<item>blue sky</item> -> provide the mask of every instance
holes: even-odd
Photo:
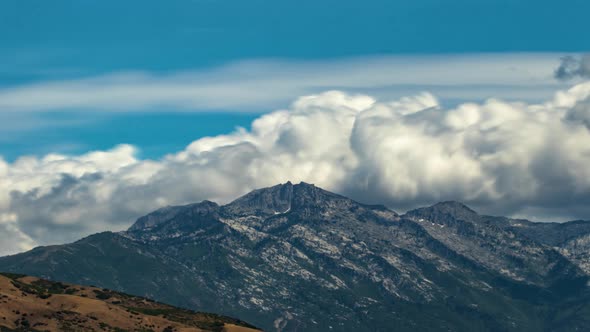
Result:
[[[486,0],[422,1],[229,1],[207,0],[157,1],[58,1],[3,1],[0,9],[0,89],[8,89],[39,83],[138,71],[159,74],[208,70],[247,60],[264,59],[296,61],[335,61],[354,57],[438,54],[470,54],[506,52],[580,52],[590,49],[590,41],[576,32],[585,31],[590,4],[583,0],[547,1]],[[0,154],[10,161],[24,154],[43,154],[53,149],[57,152],[72,153],[104,148],[115,143],[132,143],[140,147],[146,157],[155,158],[176,150],[198,137],[229,132],[237,126],[246,126],[260,113],[286,106],[299,95],[293,94],[273,103],[250,106],[247,114],[229,105],[199,106],[199,112],[187,113],[172,106],[165,107],[151,106],[149,117],[140,111],[101,114],[101,108],[86,111],[86,107],[51,108],[49,114],[3,114],[1,121],[30,124],[29,130],[19,127],[18,135],[6,135],[0,142]],[[155,129],[161,122],[164,127],[177,129],[157,131],[161,141],[157,144],[144,133]],[[6,106],[0,113],[12,112]]]

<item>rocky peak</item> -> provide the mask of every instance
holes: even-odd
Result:
[[[256,190],[255,190],[243,196],[224,206],[224,210],[229,213],[239,215],[263,214],[264,215],[284,212],[290,209],[293,193],[293,185],[290,181],[286,183]]]
[[[319,206],[324,205],[331,201],[336,200],[344,200],[348,201],[350,200],[344,197],[325,190],[315,186],[315,185],[302,182],[294,186],[292,203],[293,207],[302,207]]]
[[[169,206],[161,208],[138,219],[127,231],[139,231],[148,230],[160,224],[170,220],[182,213],[188,213],[194,216],[202,216],[213,212],[220,207],[217,203],[206,200],[198,203],[180,206]]]
[[[456,221],[476,221],[480,219],[480,216],[472,209],[462,203],[455,201],[444,201],[428,207],[420,208],[407,212],[405,216],[411,219],[423,219],[442,224],[454,223]]]
[[[434,204],[431,208],[440,211],[457,215],[466,214],[473,215],[477,215],[477,212],[470,208],[466,205],[460,202],[456,201],[445,201]]]
[[[315,186],[315,185],[303,182],[295,185],[289,181],[287,183],[261,189],[255,190],[235,200],[224,207],[224,211],[236,215],[272,215],[287,212],[294,209],[309,207],[325,206],[330,201],[337,199],[349,200],[341,196],[332,193]]]

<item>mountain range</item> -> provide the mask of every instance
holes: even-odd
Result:
[[[239,318],[269,331],[590,331],[590,222],[540,223],[503,217],[481,215],[461,203],[449,201],[399,214],[384,206],[363,204],[307,183],[293,184],[289,182],[251,192],[226,205],[205,201],[194,204],[161,208],[137,220],[127,231],[98,233],[70,244],[40,247],[24,253],[0,258],[0,270],[67,282],[113,289],[194,310],[213,312]]]

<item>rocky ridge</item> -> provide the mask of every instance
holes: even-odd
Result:
[[[224,206],[208,201],[195,204],[160,209],[141,218],[126,232],[97,234],[68,245],[37,248],[24,254],[0,258],[0,269],[86,284],[90,283],[156,299],[193,309],[211,311],[238,317],[270,331],[387,331],[393,329],[401,331],[537,331],[541,330],[566,331],[589,325],[585,313],[590,313],[588,285],[588,242],[590,222],[575,222],[550,226],[563,229],[557,239],[536,228],[549,226],[506,218],[482,216],[459,202],[444,202],[401,215],[382,206],[362,204],[306,183],[288,183],[256,190]]]

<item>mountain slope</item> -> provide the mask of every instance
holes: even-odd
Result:
[[[67,284],[14,274],[0,274],[0,331],[144,331],[161,331],[170,332],[174,331],[193,332],[205,331],[252,332],[259,330],[243,322],[232,318],[209,314],[192,312],[141,298],[100,288]]]
[[[588,310],[588,276],[579,263],[565,257],[563,251],[517,231],[503,219],[482,216],[458,202],[445,202],[400,215],[382,206],[365,205],[306,183],[295,184],[289,183],[256,190],[223,207],[208,201],[190,205],[164,208],[140,218],[127,232],[98,234],[69,245],[39,248],[23,254],[0,258],[0,269],[84,284],[90,283],[156,299],[184,307],[221,313],[247,320],[270,331],[416,331],[567,331],[585,324]]]
[[[546,245],[553,247],[566,257],[577,265],[588,274],[590,274],[590,221],[579,220],[562,223],[546,223],[532,222],[525,220],[515,220],[504,218],[506,221],[504,225],[505,228]]]
[[[578,274],[583,280],[586,276],[557,250],[527,237],[523,236],[511,229],[494,223],[486,222],[486,218],[458,202],[443,202],[430,207],[417,209],[407,213],[404,217],[416,221],[432,235],[454,251],[486,267],[491,270],[496,271],[511,279],[550,288],[554,282],[560,282],[566,274],[574,278]]]

